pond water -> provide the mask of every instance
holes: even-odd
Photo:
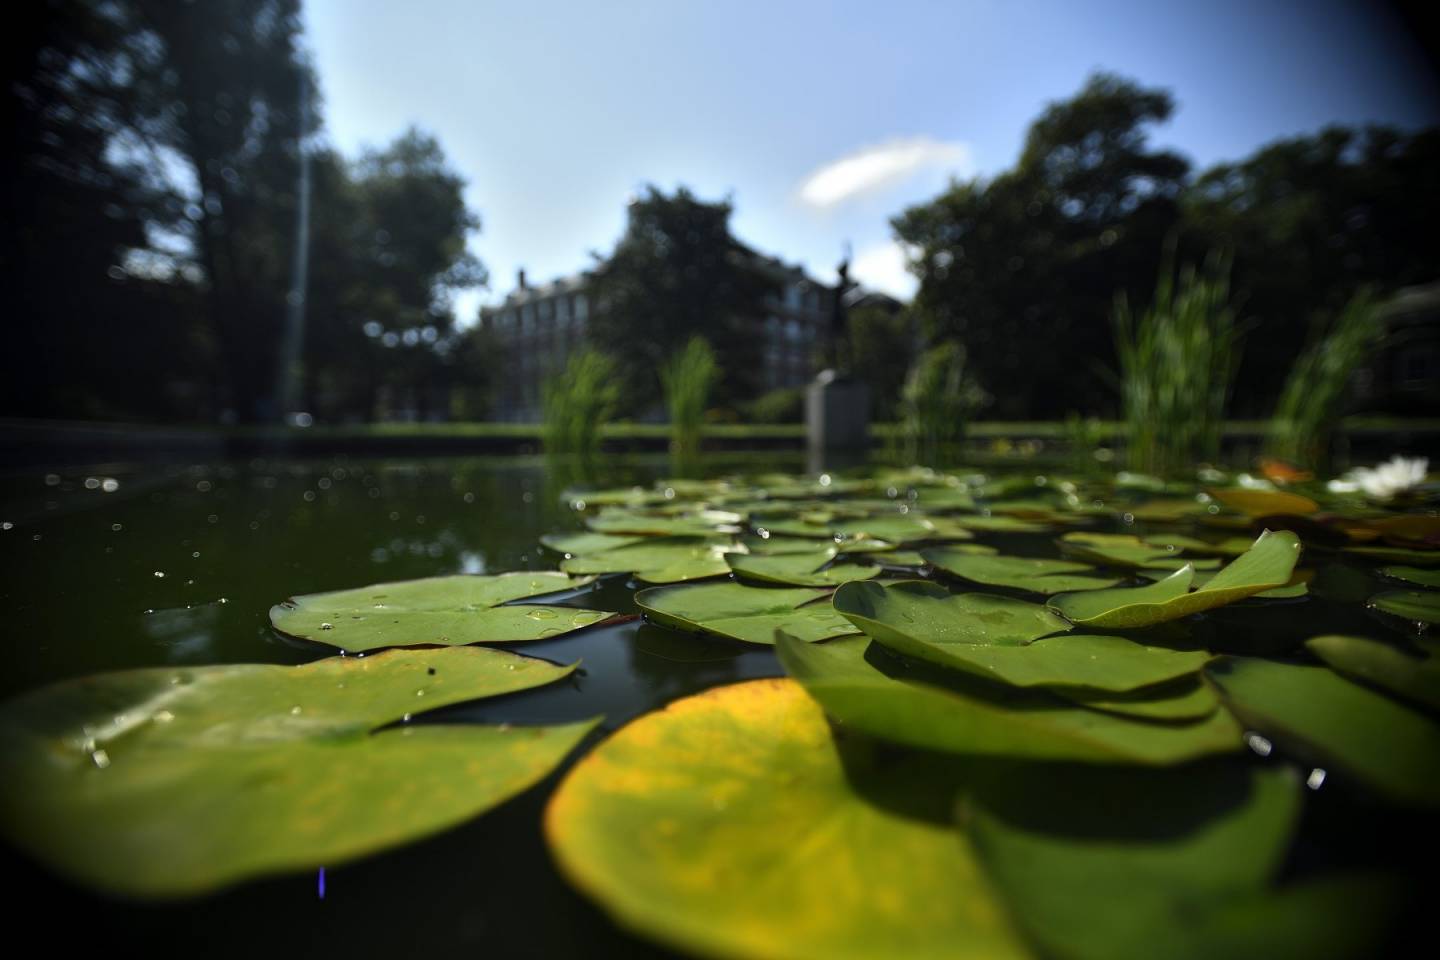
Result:
[[[270,606],[293,595],[446,573],[554,569],[559,557],[539,547],[541,534],[581,527],[542,460],[334,460],[318,462],[266,461],[12,476],[0,482],[0,562],[9,651],[0,689],[5,697],[66,677],[141,666],[247,663],[299,664],[333,654],[330,648],[280,636],[267,623]],[[224,955],[334,953],[517,956],[662,956],[663,951],[620,930],[558,876],[542,840],[539,817],[564,767],[521,796],[456,830],[324,872],[251,881],[223,893],[177,904],[136,905],[96,896],[52,876],[11,850],[3,853],[13,917],[39,911],[65,921],[46,930],[49,945],[78,947],[138,943]],[[558,663],[584,662],[582,671],[564,683],[435,712],[416,719],[521,724],[571,722],[604,714],[604,722],[575,756],[633,718],[685,695],[742,679],[784,674],[770,649],[694,638],[637,619],[510,648]],[[1322,567],[1309,597],[1245,610],[1240,619],[1223,609],[1193,625],[1197,641],[1218,651],[1234,645],[1238,629],[1281,650],[1317,633],[1384,633],[1358,601],[1377,589],[1370,570],[1334,561]],[[1334,776],[1312,796],[1286,873],[1296,875],[1348,866],[1383,866],[1420,825],[1371,802]],[[595,480],[604,485],[650,481],[667,474],[667,460],[612,460]],[[605,580],[583,600],[587,606],[633,614],[633,587],[622,577]],[[984,537],[1009,555],[1054,556],[1053,535],[999,534]],[[781,454],[760,462],[710,462],[705,471],[800,469]]]

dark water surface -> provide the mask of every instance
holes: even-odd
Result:
[[[0,672],[0,695],[7,696],[66,677],[131,667],[212,663],[301,663],[334,654],[330,648],[280,637],[268,627],[268,608],[291,595],[446,573],[554,568],[559,558],[538,546],[539,535],[580,526],[562,498],[563,480],[540,459],[258,461],[181,467],[22,474],[0,479],[0,599],[5,611],[6,668]],[[12,851],[3,850],[9,914],[20,922],[43,916],[50,948],[144,945],[163,954],[433,956],[658,956],[664,954],[620,930],[558,877],[543,843],[539,819],[560,773],[473,822],[418,843],[326,871],[323,900],[315,873],[249,882],[224,893],[176,904],[133,904],[101,898],[54,877]],[[636,620],[510,648],[557,662],[584,661],[577,675],[553,686],[426,714],[424,720],[554,723],[605,715],[605,723],[575,756],[622,723],[684,695],[736,680],[782,673],[770,649],[696,639]],[[1319,632],[1385,633],[1359,603],[1377,588],[1370,570],[1332,563],[1322,566],[1309,599],[1217,613],[1192,625],[1194,641],[1217,650],[1261,637],[1279,651]],[[1387,865],[1387,850],[1418,828],[1366,803],[1333,777],[1307,806],[1306,824],[1286,872]],[[605,485],[650,481],[669,472],[665,458],[612,460],[595,480]],[[620,577],[585,595],[585,606],[633,613],[633,588]],[[751,461],[707,463],[706,473],[800,469],[799,461],[782,454]],[[1054,556],[1049,537],[985,537],[1007,553]]]

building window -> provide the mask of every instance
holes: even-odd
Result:
[[[588,302],[587,297],[583,294],[576,294],[574,300],[574,316],[579,321],[583,321],[587,319],[588,315]]]

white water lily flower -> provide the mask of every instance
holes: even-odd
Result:
[[[1427,474],[1428,458],[1405,458],[1397,455],[1387,462],[1372,468],[1355,468],[1340,478],[1330,481],[1327,487],[1331,492],[1340,493],[1362,492],[1372,499],[1388,500],[1423,483]]]

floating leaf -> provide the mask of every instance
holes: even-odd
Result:
[[[1287,584],[1301,549],[1298,537],[1287,531],[1275,532],[1265,531],[1245,555],[1234,561],[1198,590],[1188,592],[1194,573],[1187,565],[1169,577],[1143,587],[1105,589],[1063,594],[1052,599],[1050,606],[1076,624],[1096,627],[1126,629],[1148,626],[1210,609]]]
[[[856,629],[826,603],[815,602],[828,596],[828,591],[820,589],[790,589],[746,586],[731,582],[689,586],[649,588],[635,594],[635,603],[655,623],[684,631],[712,633],[757,644],[772,644],[775,629],[781,628],[803,640],[813,642],[857,633]]]
[[[653,537],[605,551],[578,556],[561,562],[562,571],[577,574],[602,574],[629,573],[649,583],[670,583],[726,575],[730,572],[726,553],[737,548],[729,539],[698,537]]]
[[[915,747],[946,752],[1036,760],[1058,760],[1118,764],[1166,765],[1186,762],[1209,754],[1234,751],[1241,747],[1240,728],[1226,711],[1217,711],[1198,723],[1149,723],[1075,706],[1048,694],[972,682],[962,690],[894,679],[865,661],[866,641],[852,638],[821,645],[807,645],[780,632],[775,644],[783,666],[837,721],[860,732]]]
[[[878,566],[855,563],[843,563],[827,566],[837,555],[837,551],[832,548],[812,552],[766,556],[732,554],[729,558],[730,569],[743,579],[765,583],[799,586],[832,586],[850,581],[868,579],[876,576],[881,572]]]
[[[716,534],[739,532],[732,515],[695,515],[661,516],[622,510],[608,509],[585,521],[592,531],[603,533],[655,536],[712,536]]]
[[[924,567],[928,562],[920,552],[911,550],[893,550],[872,554],[864,554],[865,558],[886,567]],[[985,547],[984,551],[993,552],[995,548]],[[979,545],[963,545],[975,548]]]
[[[1033,522],[1012,517],[992,516],[966,516],[963,520],[964,527],[972,531],[986,533],[1047,533],[1053,528],[1048,524]]]
[[[1049,595],[1062,592],[1104,588],[1115,585],[1121,578],[1098,575],[1098,571],[1086,564],[1068,561],[992,555],[973,555],[946,548],[930,548],[921,552],[927,561],[936,568],[977,583],[1011,588]]]
[[[553,769],[595,724],[510,729],[473,725],[390,726],[421,710],[540,686],[568,675],[573,670],[486,647],[391,651],[363,658],[331,658],[298,667],[249,665],[131,670],[70,680],[23,695],[0,706],[0,770],[7,788],[0,806],[0,825],[9,841],[74,880],[114,893],[145,898],[193,895],[259,875],[338,864],[460,824],[531,786]]]
[[[572,578],[563,573],[544,571],[481,576],[458,575],[374,584],[363,588],[297,596],[270,609],[270,623],[276,630],[291,636],[320,642],[349,651],[366,651],[386,647],[438,644],[443,645],[526,641],[555,636],[606,620],[613,613],[562,606],[528,605],[504,605],[511,601],[573,589],[590,583],[594,578]]]
[[[1367,604],[1370,608],[1414,622],[1433,624],[1440,623],[1440,593],[1425,591],[1390,591],[1373,596]]]
[[[553,551],[573,556],[587,554],[597,553],[645,541],[648,538],[641,536],[627,536],[589,532],[578,532],[567,534],[551,534],[540,537],[542,545]]]
[[[1197,720],[1212,714],[1221,704],[1212,686],[1197,677],[1192,676],[1126,693],[1113,693],[1069,687],[1051,687],[1051,692],[1073,702],[1092,709],[1125,716],[1156,720]]]
[[[1394,693],[1409,700],[1440,709],[1440,660],[1434,656],[1416,657],[1406,653],[1389,644],[1365,638],[1337,635],[1326,635],[1308,639],[1306,647],[1329,666],[1343,675]]]
[[[1440,570],[1426,570],[1421,568],[1408,566],[1388,566],[1380,569],[1378,573],[1389,578],[1401,580],[1421,586],[1433,588],[1440,588]]]
[[[1440,550],[1416,549],[1401,547],[1371,546],[1348,546],[1341,549],[1347,555],[1376,562],[1395,564],[1403,564],[1423,567],[1440,566]]]
[[[1018,646],[1044,636],[1070,629],[1070,625],[1041,606],[1010,598],[974,593],[954,595],[938,584],[918,579],[888,584],[856,583],[840,586],[832,600],[833,609],[870,636],[904,654],[926,658],[931,647],[955,644],[996,644]]]
[[[1252,516],[1275,515],[1293,515],[1306,516],[1317,512],[1320,506],[1313,500],[1294,493],[1241,487],[1225,489],[1213,489],[1208,492],[1227,508]]]
[[[575,765],[553,796],[545,814],[545,835],[562,873],[624,926],[689,952],[712,956],[866,958],[969,956],[1007,960],[1029,956],[1010,928],[1005,909],[990,894],[986,879],[944,809],[954,794],[953,768],[934,757],[914,756],[886,763],[864,742],[837,741],[819,707],[791,680],[766,679],[722,687],[677,701],[624,727]]]
[[[1291,582],[1286,585],[1252,595],[1258,599],[1293,599],[1308,595],[1308,579],[1313,575],[1312,571],[1297,571],[1292,571]],[[1152,581],[1157,581],[1173,575],[1176,571],[1171,568],[1143,568],[1134,572],[1138,577]],[[1199,588],[1209,583],[1215,577],[1215,572],[1207,571],[1196,571],[1190,586]]]
[[[1183,550],[1186,554],[1206,556],[1213,555],[1234,557],[1242,554],[1250,548],[1252,541],[1246,537],[1229,537],[1219,541],[1210,541],[1188,536],[1173,534],[1161,534],[1143,538],[1143,542],[1153,546],[1170,547],[1177,551]]]
[[[1429,806],[1440,805],[1440,726],[1423,715],[1321,667],[1299,666],[1258,659],[1225,657],[1214,661],[1205,669],[1229,705],[1245,724],[1313,763],[1342,770],[1399,801]]]
[[[1278,937],[1269,910],[1253,911],[1252,904],[1272,905],[1271,888],[1296,827],[1301,807],[1297,780],[1285,770],[1211,762],[1169,770],[1012,767],[982,785],[966,805],[966,831],[1025,931],[1047,956],[1069,960],[1149,960],[1157,956],[1190,958],[1296,956],[1325,952],[1327,934],[1312,933],[1317,917],[1300,924],[1286,922]],[[1373,924],[1347,918],[1343,923],[1374,933]],[[1236,911],[1253,914],[1237,922]]]
[[[1148,543],[1133,535],[1075,532],[1066,534],[1058,540],[1057,544],[1065,555],[1100,565],[1128,567],[1144,567],[1175,558],[1175,551],[1163,546],[1158,546]]]

